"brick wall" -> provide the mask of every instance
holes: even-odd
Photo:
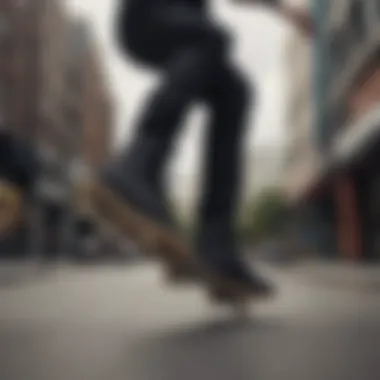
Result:
[[[64,161],[73,154],[72,131],[67,126],[65,113],[67,56],[67,49],[68,29],[69,25],[67,12],[63,0],[50,0],[45,3],[43,12],[41,12],[40,26],[42,33],[41,47],[39,59],[40,86],[39,97],[39,119],[38,123],[39,129],[38,138],[53,146],[60,158]]]
[[[338,249],[343,258],[351,260],[359,260],[363,255],[362,239],[359,221],[357,191],[356,185],[352,178],[347,173],[342,173],[335,181],[334,188],[336,209],[337,225],[338,229],[337,237]]]
[[[373,67],[366,72],[362,82],[354,88],[350,96],[349,102],[350,114],[351,118],[355,119],[366,113],[368,111],[374,106],[380,103],[380,62],[377,67]]]
[[[63,141],[61,133],[64,129],[60,107],[62,103],[61,95],[63,86],[65,37],[66,18],[64,0],[35,0],[22,3],[12,0],[1,0],[0,5],[0,15],[8,20],[8,30],[1,37],[4,44],[0,56],[0,89],[5,88],[7,93],[3,96],[3,117],[5,122],[16,133],[23,137],[30,138],[36,134],[55,146]]]
[[[33,89],[31,82],[32,78],[31,74],[34,61],[32,62],[34,46],[33,29],[34,19],[31,5],[19,6],[15,1],[9,0],[2,0],[0,3],[0,12],[2,27],[0,50],[0,79],[1,101],[1,117],[3,122],[13,131],[22,135],[26,133],[29,119],[30,99],[30,94]]]
[[[309,40],[295,31],[289,35],[288,43],[286,47],[286,60],[288,83],[288,91],[287,96],[288,106],[287,117],[288,135],[290,138],[290,142],[288,146],[286,162],[286,174],[284,180],[285,189],[291,201],[300,199],[308,196],[308,190],[316,179],[319,157],[316,149],[315,138],[315,132],[313,127],[314,105],[314,101],[312,91],[312,44]]]
[[[107,158],[109,153],[109,147],[113,126],[111,102],[101,60],[95,43],[92,41],[88,52],[85,77],[85,94],[83,114],[84,128],[83,151],[85,160],[91,167],[96,168],[102,165]]]
[[[85,20],[75,20],[70,27],[71,34],[68,53],[69,57],[69,65],[67,81],[67,125],[75,125],[80,134],[76,141],[77,151],[77,159],[90,169],[96,169],[103,164],[109,153],[110,141],[112,137],[113,125],[113,116],[112,99],[110,95],[108,84],[105,74],[103,57],[90,26]]]

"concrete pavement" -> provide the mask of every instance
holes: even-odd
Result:
[[[36,279],[16,286],[0,287],[0,379],[9,380],[162,380],[195,379],[322,380],[376,380],[380,378],[379,354],[380,340],[380,298],[372,293],[359,293],[302,284],[282,270],[265,269],[280,287],[279,296],[268,304],[252,305],[252,319],[242,324],[227,311],[210,305],[198,288],[175,289],[162,284],[159,271],[152,265],[138,265],[133,267],[97,267],[89,269],[63,266]]]
[[[330,288],[337,287],[341,289],[367,293],[369,292],[380,293],[380,263],[365,263],[345,262],[341,260],[336,261],[316,259],[310,260],[302,260],[298,263],[292,264],[284,268],[289,275],[300,281],[305,281],[313,284]]]

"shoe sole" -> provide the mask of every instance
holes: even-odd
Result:
[[[212,301],[218,304],[222,304],[227,303],[227,304],[246,303],[251,300],[258,301],[266,301],[271,299],[275,293],[271,291],[265,292],[258,289],[254,289],[245,285],[240,282],[233,280],[227,277],[216,274],[211,270],[207,270],[206,280],[209,286],[209,296]]]
[[[97,182],[90,186],[89,195],[95,210],[103,217],[116,223],[126,236],[133,240],[143,252],[149,256],[157,259],[165,264],[167,281],[178,283],[191,281],[198,269],[194,261],[191,256],[186,242],[169,229],[150,219],[142,213],[137,211],[134,207],[124,200],[120,199],[111,189],[101,183]]]

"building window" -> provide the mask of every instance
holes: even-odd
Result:
[[[0,123],[1,127],[5,127],[3,126],[8,122],[7,118],[9,110],[9,98],[12,94],[12,90],[11,85],[9,81],[4,79],[0,84]]]
[[[81,119],[81,115],[82,117],[80,110],[77,105],[69,104],[67,104],[65,109],[66,119],[67,124],[69,125],[72,132],[78,132],[80,131]]]
[[[9,51],[12,47],[12,41],[13,43],[11,36],[11,27],[9,19],[6,14],[0,14],[0,45],[1,53],[4,54],[4,53]]]
[[[18,7],[23,8],[27,6],[29,1],[27,0],[17,0],[16,3]]]
[[[363,1],[352,1],[349,11],[349,22],[350,28],[353,33],[353,38],[358,42],[362,40],[365,36],[367,26],[366,7],[366,3]]]
[[[332,133],[333,135],[346,127],[347,124],[349,119],[349,109],[345,102],[342,102],[336,106],[331,110],[329,119],[331,123]]]
[[[297,163],[300,158],[302,153],[300,144],[298,140],[295,140],[289,148],[287,153],[286,156],[286,161],[285,166],[289,168],[291,168]]]
[[[334,78],[336,74],[340,73],[344,67],[344,66],[348,59],[348,56],[352,47],[349,40],[350,38],[348,34],[345,30],[341,30],[332,35],[329,42],[329,46],[331,69],[331,77]]]
[[[10,29],[10,25],[9,20],[6,14],[0,14],[0,37],[1,39],[8,35]]]

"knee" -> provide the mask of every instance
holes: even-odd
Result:
[[[227,55],[229,49],[230,43],[230,35],[226,32],[222,30],[209,30],[205,35],[203,42],[204,46],[205,46],[207,51],[210,55],[216,59],[220,59]]]
[[[241,107],[246,107],[252,104],[255,98],[255,88],[247,76],[239,72],[234,72],[230,79],[230,84],[229,89],[231,97],[235,100],[238,105],[239,103]]]

